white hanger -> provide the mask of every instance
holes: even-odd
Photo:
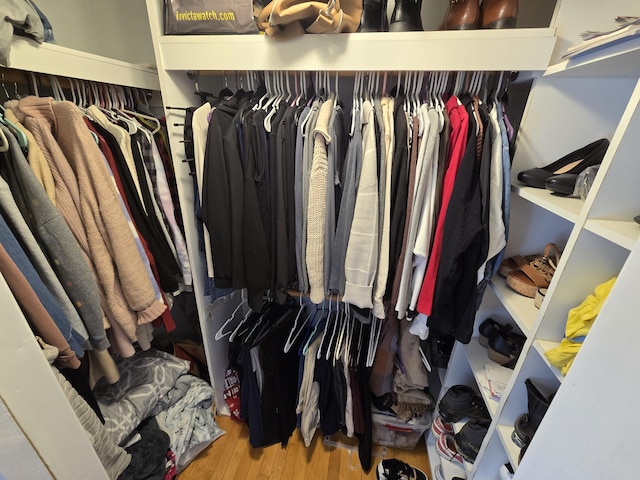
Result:
[[[292,328],[285,343],[283,351],[287,354],[303,330],[309,319],[308,315],[305,317],[301,325],[298,328],[298,322],[303,310],[306,310],[307,304],[302,302],[302,295],[300,295],[300,308],[294,320]],[[291,336],[296,332],[294,336]]]
[[[4,132],[4,130],[0,128],[0,153],[9,151],[10,146],[9,142]]]
[[[244,297],[244,291],[241,291],[241,303],[237,306],[229,317],[223,324],[214,336],[215,340],[219,340],[234,332],[230,331],[226,333],[223,333],[224,328],[234,319],[236,314],[238,311],[246,301]]]
[[[331,306],[331,297],[329,297],[329,309],[327,317],[325,322],[325,326],[317,353],[316,358],[316,359],[320,359],[321,355],[322,347],[324,343],[326,337],[327,331],[330,327],[330,323],[332,311]]]

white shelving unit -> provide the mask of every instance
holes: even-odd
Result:
[[[48,43],[39,44],[32,40],[26,38],[14,37],[11,52],[11,68],[39,73],[133,87],[159,91],[160,87],[157,71],[153,67],[129,63]]]
[[[373,33],[363,33],[328,35],[308,35],[285,42],[272,40],[264,35],[172,36],[157,36],[164,71],[198,70],[203,71],[272,70],[386,71],[429,70],[447,71],[468,70],[499,71],[503,70],[542,71],[546,68],[556,40],[553,28],[534,28],[511,30],[487,30]],[[416,55],[416,45],[422,45],[425,55]]]
[[[186,70],[219,75],[248,70],[404,71],[515,70],[531,73],[534,80],[520,124],[512,173],[511,234],[507,252],[515,255],[542,252],[547,242],[555,242],[564,252],[542,308],[535,309],[532,299],[521,297],[506,286],[502,278],[493,278],[491,292],[516,326],[528,339],[501,401],[491,409],[493,420],[475,463],[464,468],[466,477],[481,480],[495,478],[501,462],[510,461],[517,470],[515,479],[579,478],[570,468],[580,469],[580,478],[634,478],[629,445],[626,460],[616,453],[611,441],[602,449],[584,419],[604,410],[591,399],[583,405],[576,395],[607,391],[586,379],[588,369],[606,377],[597,381],[616,387],[613,360],[607,359],[600,345],[610,345],[603,322],[611,322],[612,311],[618,313],[617,322],[632,321],[632,310],[627,311],[616,286],[612,295],[618,302],[608,301],[572,368],[568,382],[547,362],[543,352],[562,339],[567,312],[592,292],[595,286],[621,271],[634,272],[629,259],[640,256],[636,244],[640,234],[631,228],[632,211],[640,214],[640,169],[635,159],[640,148],[640,85],[640,46],[631,42],[549,67],[550,58],[558,59],[560,51],[578,40],[576,33],[589,28],[601,28],[601,22],[588,23],[633,8],[631,0],[616,0],[586,6],[579,0],[559,0],[550,28],[495,31],[379,33],[307,36],[287,42],[274,42],[263,36],[163,36],[161,0],[146,0],[164,104],[178,107],[196,106],[192,81],[185,76]],[[587,200],[552,196],[549,192],[519,185],[516,174],[523,169],[543,166],[603,136],[612,142]],[[559,391],[522,463],[518,465],[519,450],[511,440],[514,420],[528,409],[524,382],[528,377]],[[441,391],[455,384],[475,385],[481,380],[481,351],[475,343],[465,347],[455,345]],[[194,284],[209,366],[212,371],[227,358],[224,346],[212,340],[220,316],[204,297],[202,285]],[[170,126],[169,132],[183,208],[189,209],[194,195],[188,169],[179,158],[181,130]],[[448,480],[459,473],[436,454],[431,432],[426,441],[433,469],[441,462]],[[566,445],[566,433],[573,427],[559,418],[570,409],[574,424],[580,424],[583,433]],[[622,341],[625,359],[637,361],[630,339],[625,343],[619,330],[612,336]],[[185,215],[189,250],[196,252],[195,228]],[[203,259],[193,258],[194,278],[202,278]],[[620,292],[630,289],[632,273],[620,276]],[[598,418],[600,440],[611,428]],[[621,411],[609,397],[605,411]],[[636,395],[640,390],[635,379],[629,391]],[[168,110],[169,125],[180,118]],[[214,388],[222,380],[214,375]],[[607,364],[607,368],[593,366],[599,362]],[[617,462],[613,468],[607,454]],[[552,468],[565,472],[560,477]]]

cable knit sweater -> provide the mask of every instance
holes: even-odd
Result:
[[[320,109],[314,132],[314,150],[309,182],[309,191],[308,212],[306,262],[309,280],[311,301],[317,304],[323,301],[325,296],[324,287],[324,263],[326,206],[328,166],[327,147],[331,140],[328,130],[328,126],[333,106],[333,98],[324,102]]]

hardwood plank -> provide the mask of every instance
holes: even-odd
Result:
[[[295,431],[285,449],[279,444],[261,448],[251,448],[249,441],[249,431],[246,424],[240,424],[225,416],[216,417],[217,424],[227,432],[206,449],[180,473],[179,480],[214,480],[222,479],[255,480],[334,480],[376,480],[375,469],[382,458],[397,458],[423,471],[431,480],[429,461],[424,440],[420,439],[414,450],[386,448],[374,445],[371,471],[367,474],[361,468],[357,450],[351,451],[344,448],[325,446],[321,430],[317,432],[309,448],[305,447],[299,431]],[[335,435],[334,440],[357,447],[357,440]]]

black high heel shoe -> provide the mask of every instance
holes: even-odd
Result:
[[[604,156],[609,145],[608,139],[601,139],[594,142],[568,154],[552,163],[542,168],[535,168],[523,171],[518,174],[518,180],[528,186],[536,188],[545,188],[545,182],[551,177],[555,175],[568,174],[578,174],[588,167],[595,165],[600,164]]]

